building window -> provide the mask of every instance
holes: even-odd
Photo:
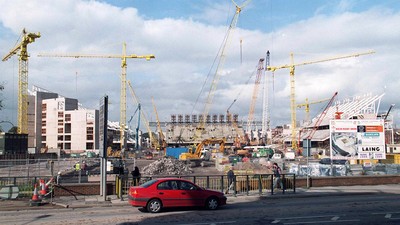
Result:
[[[46,119],[46,113],[42,113],[42,119]]]
[[[86,143],[86,149],[89,150],[94,149],[93,146],[94,148],[94,144],[92,143]]]
[[[57,141],[58,140],[59,141],[63,141],[63,135],[58,135]]]
[[[42,111],[46,111],[47,109],[47,105],[48,104],[44,103],[42,105]]]
[[[42,127],[46,126],[46,121],[44,120],[42,120]]]
[[[71,143],[65,143],[65,148],[66,150],[70,150],[71,148]]]
[[[41,146],[41,148],[46,148],[46,143],[42,143]]]
[[[63,147],[63,143],[58,143],[57,146],[59,149],[65,149]]]
[[[46,142],[46,136],[41,136],[41,138],[42,142]]]
[[[65,120],[66,122],[70,122],[71,120],[71,114],[65,114]]]
[[[58,133],[63,133],[63,128],[58,128]]]
[[[44,128],[42,128],[41,131],[42,134],[46,134],[46,129]]]
[[[65,124],[64,128],[65,126],[65,133],[71,133],[71,124]]]
[[[58,118],[63,118],[64,116],[64,112],[58,112]]]
[[[85,139],[89,140],[93,140],[93,135],[87,135],[87,138]]]
[[[71,135],[65,135],[65,141],[71,141]]]
[[[87,127],[87,134],[93,134],[93,127]]]
[[[58,126],[63,126],[64,122],[63,124],[63,120],[58,120]]]

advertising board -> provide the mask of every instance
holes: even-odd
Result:
[[[385,145],[384,122],[383,120],[330,120],[330,149],[332,159],[386,159],[385,150]]]

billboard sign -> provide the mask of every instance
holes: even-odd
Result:
[[[330,120],[330,150],[332,159],[386,159],[385,148],[384,120]]]

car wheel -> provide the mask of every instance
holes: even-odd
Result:
[[[212,210],[214,210],[218,208],[219,204],[218,199],[214,197],[210,197],[212,198],[207,199],[206,204],[206,208]]]
[[[147,205],[147,211],[151,212],[152,213],[157,213],[161,211],[162,205],[161,201],[157,199],[153,199],[149,201]]]

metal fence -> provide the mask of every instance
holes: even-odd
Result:
[[[235,175],[234,184],[232,190],[234,195],[240,194],[243,195],[257,194],[261,195],[266,194],[273,194],[275,190],[274,191],[273,184],[274,178],[273,174],[254,174],[250,175]],[[167,176],[170,177],[175,177],[180,178],[191,181],[197,185],[203,188],[216,191],[225,192],[229,188],[228,180],[226,175],[214,175],[206,176]],[[279,187],[279,182],[277,187],[282,193],[289,192],[296,192],[296,175],[291,173],[288,174],[282,174],[281,180],[282,178],[283,187]],[[133,179],[125,176],[122,177],[122,183],[119,190],[116,191],[118,195],[127,195],[130,187],[133,186]],[[139,184],[142,184],[152,179],[161,178],[165,176],[147,176],[141,178]]]

